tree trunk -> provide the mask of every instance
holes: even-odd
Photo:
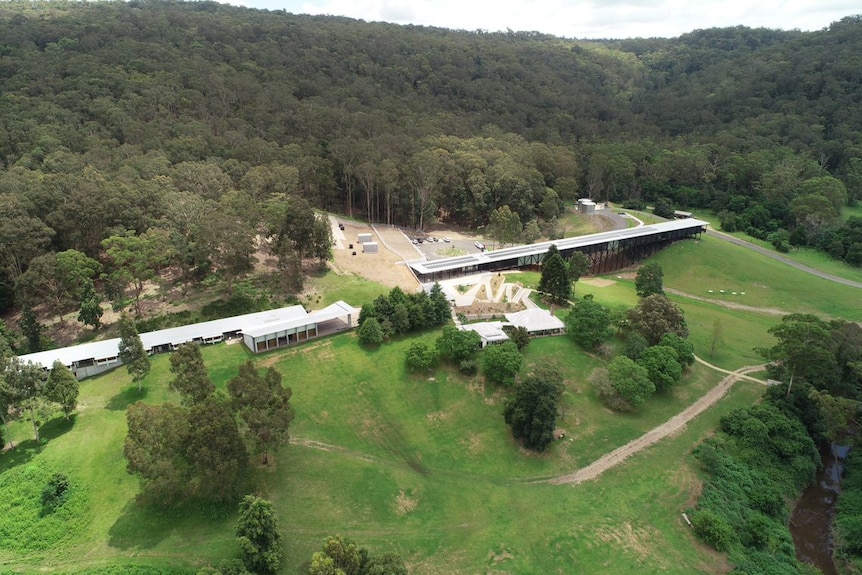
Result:
[[[34,432],[35,440],[38,445],[40,443],[40,439],[39,432],[36,422],[35,415],[32,403],[29,407],[30,414]]]

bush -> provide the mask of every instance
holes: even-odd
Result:
[[[466,376],[475,376],[478,372],[478,362],[474,359],[466,359],[461,361],[459,365],[459,369],[460,373]]]
[[[362,323],[357,332],[359,343],[365,346],[376,346],[382,344],[384,340],[384,333],[382,327],[376,318],[369,318]]]
[[[41,496],[42,514],[45,515],[51,513],[56,509],[63,505],[70,495],[70,482],[66,475],[59,473],[54,473],[46,486],[43,490]]]
[[[710,510],[700,510],[694,514],[691,520],[694,529],[699,538],[719,551],[727,551],[735,541],[736,535],[731,525],[725,518]]]
[[[410,346],[406,353],[405,359],[408,369],[415,373],[423,372],[426,373],[430,372],[437,360],[437,356],[434,350],[428,348],[426,344],[419,342],[413,342]]]

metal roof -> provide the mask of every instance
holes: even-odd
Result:
[[[242,329],[242,334],[254,337],[258,337],[271,334],[278,332],[295,328],[324,322],[351,314],[358,316],[360,310],[349,305],[342,301],[338,301],[323,309],[306,314],[303,309],[303,315],[277,322],[263,324]]]
[[[707,226],[708,222],[689,218],[633,228],[629,228],[526,245],[486,252],[429,261],[423,260],[414,260],[406,263],[418,274],[422,275],[490,263],[543,254],[554,244],[560,251],[618,240],[627,239],[674,231]]]
[[[565,323],[561,320],[546,310],[539,308],[529,308],[519,312],[507,313],[504,315],[510,324],[516,327],[523,327],[529,332],[546,331],[561,330],[565,329]]]
[[[239,332],[249,333],[260,331],[268,333],[282,329],[275,327],[293,322],[301,324],[325,321],[351,313],[358,313],[359,310],[339,301],[322,310],[309,314],[299,305],[270,310],[149,332],[141,333],[140,337],[145,350],[149,351],[155,347],[166,345],[177,345],[199,339],[216,338],[226,333]],[[39,352],[20,356],[21,360],[50,367],[56,359],[69,366],[78,361],[91,360],[97,361],[117,357],[120,339],[115,338],[107,340],[87,343],[69,347]]]

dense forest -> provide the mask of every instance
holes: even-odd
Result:
[[[239,8],[213,3],[134,0],[130,2],[5,2],[0,10],[0,308],[51,303],[52,310],[129,290],[136,298],[148,271],[176,268],[185,283],[219,272],[228,285],[247,270],[255,242],[269,237],[285,268],[297,270],[296,260],[325,256],[324,239],[313,229],[292,229],[298,215],[323,209],[373,221],[421,228],[436,220],[473,228],[486,225],[493,210],[507,204],[525,224],[534,221],[551,237],[562,205],[582,196],[638,204],[666,199],[678,207],[710,208],[721,214],[722,226],[770,239],[779,249],[811,244],[855,265],[862,264],[862,222],[841,223],[838,210],[862,196],[862,17],[848,17],[818,32],[736,28],[701,30],[675,38],[592,42],[563,39],[536,33],[484,33],[376,23]],[[74,269],[76,285],[93,283],[96,288],[63,293]],[[150,254],[150,260],[128,263],[128,254]]]

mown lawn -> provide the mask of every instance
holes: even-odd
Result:
[[[678,242],[653,257],[663,268],[665,285],[695,296],[718,299],[749,306],[783,310],[787,312],[813,313],[853,321],[862,321],[862,300],[859,289],[822,279],[752,251],[743,249],[718,239],[706,236],[699,240]]]
[[[534,573],[723,573],[728,569],[722,557],[699,545],[679,515],[697,500],[700,473],[690,450],[714,429],[721,414],[756,401],[763,387],[739,382],[727,397],[683,430],[592,482],[575,486],[550,486],[536,481],[574,470],[673,416],[715,384],[721,376],[697,366],[671,394],[653,397],[637,414],[613,414],[598,401],[588,379],[604,360],[581,352],[566,336],[533,340],[525,350],[524,373],[539,363],[555,362],[565,374],[566,386],[559,425],[567,436],[541,455],[524,452],[510,437],[501,416],[506,390],[486,385],[481,377],[465,378],[444,365],[426,377],[405,373],[403,354],[413,340],[432,344],[439,332],[431,331],[369,350],[358,347],[354,334],[342,334],[295,348],[252,357],[241,344],[201,348],[211,376],[221,390],[245,360],[277,368],[293,391],[296,416],[291,431],[294,443],[280,450],[270,468],[254,470],[259,492],[275,501],[288,556],[282,574],[298,574],[326,535],[341,533],[378,552],[401,552],[415,574]],[[12,425],[18,447],[0,455],[0,571],[54,573],[114,565],[196,568],[238,554],[232,533],[235,514],[190,505],[169,514],[142,508],[135,502],[138,481],[126,473],[122,451],[127,406],[138,400],[156,403],[178,399],[168,389],[168,355],[158,355],[140,393],[122,369],[82,383],[79,411],[70,424],[57,417],[42,426],[45,442],[35,446],[27,422]],[[678,244],[656,256],[665,273],[665,286],[693,295],[717,299],[717,290],[738,291],[735,301],[756,307],[812,312],[858,320],[862,315],[858,291],[808,276],[763,257],[710,238]],[[696,354],[729,370],[762,361],[752,348],[771,345],[768,329],[780,316],[729,309],[687,297],[672,296],[685,312]],[[338,299],[367,301],[388,290],[362,279],[325,276],[313,279],[323,306]],[[38,494],[52,472],[68,474],[75,493],[61,515],[39,517]],[[637,301],[632,280],[609,274],[607,288],[578,282],[575,297],[591,294],[605,305],[631,307]],[[534,285],[539,275],[524,272],[510,277]]]
[[[262,491],[277,504],[289,558],[283,573],[296,573],[327,534],[343,533],[378,551],[400,551],[418,573],[474,573],[493,568],[521,573],[541,573],[556,569],[596,567],[610,560],[600,538],[634,537],[633,547],[613,554],[619,568],[637,563],[664,565],[669,543],[682,559],[669,573],[708,572],[709,555],[691,543],[684,529],[659,534],[652,525],[670,520],[651,516],[666,508],[655,499],[673,494],[683,505],[695,480],[690,468],[673,481],[654,484],[632,474],[629,487],[608,495],[604,482],[576,487],[552,487],[530,482],[578,468],[673,415],[717,381],[717,375],[695,370],[671,396],[654,398],[639,414],[614,415],[597,402],[585,378],[602,362],[579,352],[566,337],[535,340],[527,347],[525,367],[552,359],[568,376],[561,424],[568,438],[538,457],[523,451],[510,438],[500,415],[504,391],[485,387],[480,378],[464,379],[444,367],[435,372],[433,381],[405,373],[402,365],[407,339],[370,351],[357,346],[354,334],[343,334],[298,348],[253,358],[261,365],[274,365],[292,388],[297,416],[291,431],[296,443],[282,450],[270,469],[256,471]],[[0,548],[0,569],[64,571],[77,566],[136,564],[197,567],[235,554],[232,512],[222,516],[193,506],[168,514],[140,508],[135,501],[138,482],[126,473],[121,444],[125,434],[125,407],[139,399],[154,403],[176,399],[167,388],[168,356],[159,355],[140,395],[122,369],[82,383],[81,408],[72,426],[52,421],[45,426],[47,441],[37,448],[28,438],[28,426],[19,423],[14,427],[21,446],[0,458],[0,495],[10,504],[36,511],[32,499],[51,472],[62,471],[71,477],[79,498],[63,530],[35,520],[14,546]],[[239,364],[250,357],[242,345],[202,348],[212,377],[222,389]],[[27,497],[7,500],[9,486],[26,471],[36,487]],[[634,510],[634,492],[659,489],[643,501],[651,510]],[[1,514],[0,534],[11,528],[8,514]],[[431,343],[436,331],[417,337]],[[633,511],[640,518],[629,527]],[[609,496],[607,507],[596,505]],[[665,464],[652,464],[667,473]]]

